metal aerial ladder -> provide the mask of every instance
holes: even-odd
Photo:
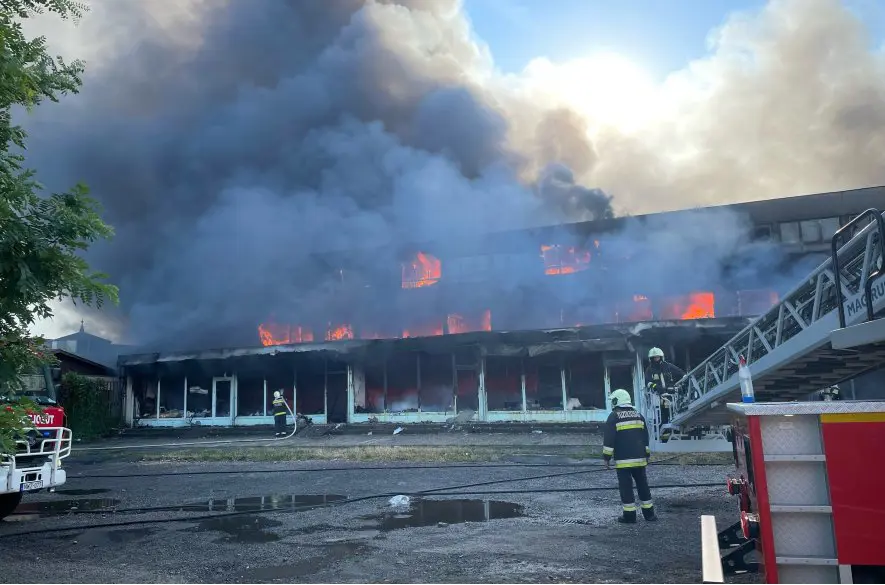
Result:
[[[744,356],[751,371],[757,401],[788,401],[805,398],[813,392],[855,377],[885,363],[885,344],[872,344],[859,351],[857,340],[848,341],[840,339],[849,330],[854,337],[884,326],[885,320],[875,321],[875,317],[885,306],[885,219],[878,209],[869,209],[841,228],[831,239],[832,255],[768,312],[758,318],[690,372],[681,382],[672,404],[671,424],[675,429],[704,426],[729,425],[730,415],[725,406],[727,402],[741,402],[738,374],[738,357]]]

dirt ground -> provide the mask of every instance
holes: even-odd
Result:
[[[410,462],[368,461],[144,461],[126,461],[92,452],[74,453],[66,466],[70,480],[56,493],[29,494],[17,514],[0,523],[0,564],[5,582],[589,582],[700,582],[700,514],[716,514],[722,528],[735,517],[736,503],[723,490],[729,466],[656,464],[649,468],[650,481],[654,487],[660,522],[623,526],[614,521],[620,510],[614,471],[604,471],[597,459],[578,460],[553,453],[522,455],[514,448],[495,463],[421,463],[413,452]],[[413,497],[406,506],[390,506],[391,495],[438,491]],[[693,487],[688,484],[715,484],[708,487]]]

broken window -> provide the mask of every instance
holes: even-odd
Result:
[[[566,410],[581,410],[604,409],[606,405],[605,394],[605,374],[601,353],[591,353],[582,355],[573,356],[569,358],[566,370],[567,401]]]
[[[347,364],[339,362],[326,361],[326,394],[327,416],[328,422],[334,423],[347,422]]]
[[[479,403],[478,394],[478,376],[476,372],[472,367],[469,369],[462,369],[459,367],[456,371],[456,378],[457,408],[458,412],[463,412],[467,410],[477,412]]]
[[[187,373],[187,381],[186,414],[188,418],[207,418],[212,416],[212,378],[211,374],[206,372],[200,367],[196,367]]]
[[[385,363],[370,363],[364,365],[363,369],[364,375],[364,400],[360,401],[356,401],[355,412],[360,413],[383,413],[385,410]],[[356,376],[354,382],[356,387]]]
[[[133,398],[134,397],[133,411],[135,418],[140,419],[156,418],[157,413],[156,409],[157,403],[157,381],[156,377],[149,375],[132,375]]]
[[[237,406],[236,410],[237,416],[243,416],[247,417],[256,416],[264,416],[266,413],[265,408],[266,401],[265,397],[264,378],[262,374],[251,372],[237,374]]]
[[[185,381],[184,376],[164,376],[160,378],[159,399],[159,418],[184,418]]]
[[[454,409],[454,385],[452,354],[434,355],[420,354],[420,392],[419,399],[421,410],[427,412],[446,412]]]
[[[325,378],[325,359],[306,359],[297,363],[295,369],[295,378],[297,386],[297,406],[296,413],[307,415],[322,415],[326,413]],[[272,396],[270,380],[268,380],[268,394]],[[287,400],[291,398],[287,394]]]
[[[386,404],[388,412],[417,412],[419,407],[417,354],[409,352],[396,353],[389,359],[387,367],[387,395]]]
[[[562,410],[564,406],[562,400],[562,381],[560,364],[557,358],[543,357],[530,357],[525,359],[526,391],[527,410]]]
[[[491,411],[522,411],[522,362],[520,357],[498,357],[490,356],[486,358],[485,377],[485,384],[488,408]]]

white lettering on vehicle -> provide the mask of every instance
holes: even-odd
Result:
[[[53,424],[55,415],[53,414],[33,414],[29,416],[35,424],[49,425]]]

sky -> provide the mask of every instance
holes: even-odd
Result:
[[[242,0],[88,0],[94,8],[79,25],[38,18],[26,23],[26,33],[47,35],[51,51],[88,63],[82,94],[40,107],[27,121],[29,153],[42,181],[57,189],[83,179],[102,202],[118,234],[98,268],[110,272],[144,325],[179,320],[188,289],[206,311],[231,312],[229,296],[201,272],[208,264],[246,252],[215,247],[213,227],[248,217],[282,221],[299,214],[311,217],[298,241],[254,241],[245,265],[265,275],[266,249],[305,249],[334,235],[340,248],[393,232],[406,239],[419,226],[466,229],[448,210],[474,206],[470,226],[534,216],[536,199],[542,199],[544,222],[586,220],[589,187],[612,195],[617,214],[637,214],[885,184],[881,155],[885,143],[885,1],[872,0],[460,0],[402,0],[415,11],[390,2],[267,2],[263,11]],[[39,323],[33,330],[52,338],[77,330],[80,313],[59,309],[53,321]],[[126,342],[125,326],[86,318],[86,330]],[[155,240],[156,216],[168,208],[180,213],[178,230],[165,214],[163,228],[181,238]],[[385,205],[403,216],[392,218],[376,212]],[[178,287],[167,286],[173,276],[184,279]],[[548,221],[550,210],[568,217]]]
[[[618,54],[634,62],[657,80],[707,54],[709,33],[725,23],[728,16],[736,12],[757,11],[766,5],[765,0],[624,0],[616,2],[609,0],[464,0],[464,6],[478,37],[488,44],[497,66],[507,73],[518,73],[533,59],[544,56],[557,63],[601,52]],[[846,0],[843,4],[860,16],[867,25],[875,42],[885,42],[885,3],[880,0]]]

